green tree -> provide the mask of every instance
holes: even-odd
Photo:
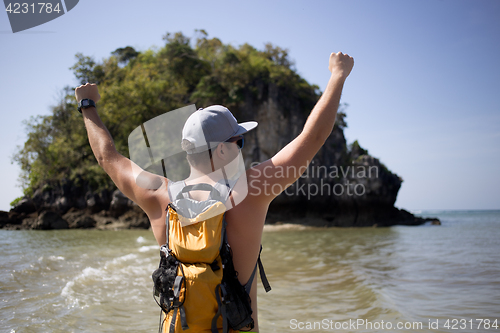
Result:
[[[232,109],[238,118],[238,110],[246,103],[250,102],[256,105],[266,100],[271,86],[281,90],[281,96],[293,96],[305,113],[309,112],[319,97],[318,87],[309,84],[295,72],[287,50],[268,44],[261,51],[247,44],[237,47],[222,43],[218,38],[209,38],[205,30],[198,30],[195,43],[181,33],[164,35],[165,45],[158,50],[137,51],[129,46],[114,50],[110,57],[98,63],[91,57],[77,53],[75,65],[71,67],[77,80],[82,84],[89,82],[98,82],[101,98],[97,110],[113,137],[117,148],[123,155],[128,156],[128,135],[134,128],[154,117],[190,103],[201,105],[222,104]],[[66,87],[58,104],[53,107],[50,115],[34,117],[25,122],[28,139],[15,155],[13,160],[21,166],[21,183],[28,195],[45,183],[64,179],[75,180],[83,179],[95,190],[114,186],[96,162],[90,148],[81,115],[76,110],[73,88]],[[288,102],[285,97],[282,102],[285,110]]]
[[[119,64],[120,63],[121,63],[125,65],[132,59],[136,58],[139,54],[133,47],[129,46],[128,46],[124,48],[119,48],[112,52],[111,54],[116,56]]]
[[[80,81],[81,84],[84,84],[88,82],[93,83],[99,83],[104,74],[103,69],[101,65],[97,64],[93,58],[88,56],[84,56],[82,53],[78,53],[74,56],[77,58],[77,63],[69,69],[72,69],[76,78]]]

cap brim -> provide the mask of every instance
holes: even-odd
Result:
[[[238,131],[232,136],[236,136],[244,134],[256,128],[258,124],[256,121],[248,121],[250,122],[246,122],[238,124],[239,126]]]

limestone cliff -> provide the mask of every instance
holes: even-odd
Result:
[[[386,226],[398,224],[415,225],[434,220],[418,218],[406,211],[393,207],[403,180],[390,171],[377,159],[369,155],[356,143],[348,149],[342,126],[336,124],[331,134],[324,145],[310,163],[308,168],[300,178],[273,201],[270,207],[267,222],[272,223],[284,221],[327,226]],[[261,162],[271,157],[300,133],[307,118],[299,99],[289,96],[287,91],[272,84],[259,88],[259,94],[253,100],[249,97],[235,111],[238,119],[259,121],[259,125],[256,130],[247,134],[246,145],[243,151],[247,167],[256,161]]]

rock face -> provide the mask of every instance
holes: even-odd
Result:
[[[403,179],[390,171],[377,159],[371,156],[355,142],[348,150],[342,127],[335,126],[332,132],[321,149],[310,162],[307,168],[281,170],[286,173],[302,174],[298,180],[275,199],[269,209],[267,223],[274,223],[283,221],[322,226],[359,227],[364,226],[417,225],[438,219],[416,217],[406,211],[393,207]],[[104,229],[149,228],[149,220],[142,210],[117,190],[91,191],[86,179],[79,179],[77,183],[67,180],[45,185],[36,191],[32,197],[23,199],[9,212],[0,212],[0,227],[12,229],[27,229],[95,228]],[[288,92],[272,84],[257,84],[258,98],[248,92],[244,102],[232,110],[239,121],[254,120],[259,122],[257,129],[247,134],[243,154],[247,169],[253,163],[267,160],[300,134],[308,115],[297,98],[289,97]],[[276,191],[284,190],[268,188],[263,190]]]
[[[111,230],[137,228],[148,229],[150,224],[146,214],[136,205],[122,194],[119,190],[115,190],[111,195],[109,190],[98,193],[85,192],[83,188],[71,185],[67,181],[58,186],[53,184],[35,192],[34,197],[22,199],[10,212],[0,212],[0,228],[11,229],[36,229],[41,230],[87,228],[107,229]],[[68,192],[64,191],[65,186],[73,190]]]
[[[283,221],[328,226],[350,227],[355,226],[387,226],[399,224],[416,225],[433,220],[419,218],[406,211],[397,209],[394,205],[403,180],[399,176],[391,172],[377,159],[371,156],[356,143],[348,150],[342,127],[335,126],[325,144],[310,162],[307,170],[283,170],[283,172],[296,172],[303,175],[273,201],[269,209],[267,224]],[[300,134],[308,116],[298,99],[294,100],[286,96],[288,92],[271,84],[266,87],[260,87],[257,103],[249,97],[240,106],[235,113],[239,121],[256,120],[260,125],[253,131],[247,134],[243,151],[246,166],[250,167],[253,162],[261,162],[267,160]]]

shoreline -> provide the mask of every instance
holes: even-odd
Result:
[[[0,211],[0,229],[9,230],[42,230],[75,229],[115,230],[138,229],[151,229],[150,223],[146,214],[137,206],[133,206],[123,214],[115,217],[111,211],[101,211],[97,213],[92,213],[86,210],[71,209],[63,215],[51,210],[45,210],[41,212],[23,213],[18,213],[12,210],[10,212]],[[395,225],[417,226],[425,224],[442,225],[437,217],[419,217],[403,210],[396,210],[397,216],[389,216],[386,221],[373,219],[371,223],[365,223],[369,216],[364,216],[365,224],[352,223],[353,216],[347,215],[340,215],[332,219],[327,219],[320,216],[305,216],[301,218],[286,216],[287,214],[270,213],[266,219],[264,230],[270,231],[287,230],[302,230],[310,228],[366,228],[389,227]]]

